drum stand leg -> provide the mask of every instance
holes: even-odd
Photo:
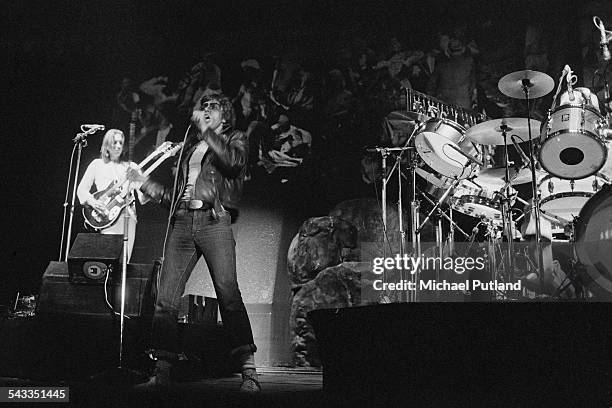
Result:
[[[455,223],[452,217],[453,212],[451,207],[449,211],[450,216],[445,213],[440,209],[438,209],[438,214],[443,217],[449,221],[450,225],[449,239],[452,239],[454,243],[454,230],[458,230],[464,237],[469,239],[470,235],[465,232],[457,223]],[[421,192],[421,195],[431,204],[435,206],[437,204],[426,195]],[[451,249],[451,253],[455,253],[453,249]]]
[[[442,234],[443,236],[442,225],[442,217],[438,215],[435,229],[436,235],[437,256],[442,260],[443,258],[443,241]],[[441,271],[442,265],[436,261],[436,265],[435,278],[436,282],[439,282],[441,277]],[[436,291],[436,300],[439,301],[440,299],[440,291]],[[441,210],[438,212],[442,212]]]
[[[491,280],[495,281],[497,277],[497,269],[498,267],[497,262],[496,251],[497,233],[496,229],[490,221],[487,227],[488,231],[487,247],[487,251],[489,258],[489,263]],[[489,301],[496,301],[496,291],[489,291]]]
[[[412,191],[411,212],[411,232],[413,255],[415,257],[419,257],[421,253],[420,233],[417,230],[420,220],[420,201],[416,199],[416,174],[414,170],[414,166],[411,166]],[[411,283],[412,281],[414,290],[409,292],[409,301],[414,302],[418,301],[418,281],[419,270],[411,271]]]
[[[435,204],[433,208],[427,215],[423,221],[419,226],[417,230],[417,234],[421,234],[420,233],[424,227],[427,222],[431,217],[439,208],[446,199],[452,190],[458,185],[461,180],[456,178],[452,185],[448,188],[442,196]]]
[[[386,172],[387,166],[387,157],[389,153],[386,149],[380,150],[382,161],[382,194],[381,192],[382,200],[382,209],[381,207],[383,226],[383,236],[386,241],[387,239],[387,184],[388,180]],[[386,295],[381,294],[381,303],[390,303],[390,301]],[[382,276],[383,283],[387,281],[387,272],[385,267]],[[382,248],[383,252],[382,256],[386,259],[386,248],[383,242]]]
[[[406,234],[404,230],[403,221],[403,215],[402,192],[402,182],[401,161],[402,151],[396,157],[396,164],[398,171],[398,215],[398,223],[400,239],[400,246],[399,253],[401,258],[403,259],[405,252],[405,242]],[[407,292],[401,292],[401,301],[408,301],[410,300]],[[403,283],[405,279],[406,271],[402,268],[400,272],[400,278]]]

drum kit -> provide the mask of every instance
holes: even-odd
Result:
[[[411,233],[413,254],[421,254],[420,234],[427,222],[435,221],[437,253],[443,254],[442,219],[449,227],[446,242],[452,246],[455,231],[459,231],[469,242],[473,242],[476,230],[465,232],[452,216],[455,211],[487,227],[486,243],[505,241],[504,262],[491,267],[491,280],[511,282],[526,274],[515,263],[518,257],[513,248],[513,242],[530,240],[536,243],[531,265],[539,277],[540,294],[548,293],[543,271],[545,264],[541,248],[544,239],[555,240],[547,233],[552,229],[555,238],[569,242],[573,248],[573,265],[578,272],[567,275],[587,277],[575,281],[594,283],[595,289],[585,287],[584,298],[603,292],[612,297],[612,251],[602,249],[612,238],[612,182],[602,171],[608,160],[609,111],[602,115],[596,94],[587,88],[574,88],[577,78],[566,64],[559,80],[548,115],[542,122],[530,117],[531,101],[548,95],[555,87],[555,81],[547,74],[530,70],[517,71],[501,77],[498,89],[508,97],[523,100],[527,109],[527,117],[488,119],[484,115],[444,103],[428,95],[412,90],[406,90],[407,112],[395,112],[413,123],[413,130],[403,147],[373,149],[382,154],[384,172],[388,155],[395,152],[397,161],[383,181],[383,217],[386,223],[386,184],[396,169],[399,175],[400,255],[404,255],[405,234],[402,223],[401,182],[403,176],[401,155],[406,151],[409,155],[407,169],[410,173],[411,189]],[[503,167],[493,167],[490,154],[503,151]],[[521,199],[517,190],[524,192],[529,184],[532,195]],[[407,295],[409,301],[418,301],[419,293],[415,291]],[[492,299],[512,299],[506,295],[497,293]],[[517,227],[522,217],[524,227],[522,236]],[[541,222],[553,226],[543,232]],[[510,161],[509,150],[520,160]],[[422,212],[421,203],[427,204],[428,212]],[[416,282],[418,275],[409,277]],[[422,187],[417,187],[417,176]],[[562,92],[563,82],[567,88]],[[519,212],[524,214],[514,219]]]

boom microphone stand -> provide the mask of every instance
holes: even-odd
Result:
[[[382,186],[382,208],[383,226],[385,237],[387,232],[387,184],[393,175],[393,173],[397,167],[398,179],[398,215],[400,242],[399,254],[402,259],[405,252],[405,236],[406,236],[403,225],[403,217],[402,210],[403,206],[402,201],[402,186],[401,158],[403,151],[413,149],[413,147],[406,146],[404,147],[382,148],[367,149],[367,151],[380,153],[382,158],[383,183]],[[390,152],[398,152],[395,164],[389,173],[389,175],[386,174],[387,164],[387,158]],[[405,272],[402,268],[401,273],[401,280],[403,281],[405,277]]]
[[[79,172],[81,157],[83,147],[87,147],[87,136],[93,134],[99,130],[103,130],[103,127],[91,127],[84,131],[85,124],[81,126],[82,133],[78,133],[73,139],[74,146],[72,151],[66,191],[65,201],[63,204],[63,216],[61,241],[58,261],[62,261],[62,254],[64,253],[64,263],[67,261],[70,248],[70,244],[74,214],[74,207],[76,196],[77,185],[77,180]],[[68,194],[72,177],[72,159],[74,155],[75,148],[77,152],[77,157],[76,166],[74,170],[74,178],[71,201],[69,205],[68,200]],[[66,213],[68,210],[69,206],[69,219],[67,227],[67,234],[64,233],[66,228]],[[64,252],[64,242],[66,242],[65,254]]]

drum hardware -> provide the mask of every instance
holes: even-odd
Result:
[[[502,220],[504,220],[507,238],[507,260],[504,264],[507,269],[507,276],[512,282],[514,274],[513,249],[513,242],[514,236],[512,228],[513,227],[513,223],[510,198],[510,192],[509,188],[511,183],[509,165],[510,165],[508,152],[507,133],[508,129],[506,124],[502,124],[501,126],[504,149],[504,158],[505,180],[506,184],[503,189],[502,197]],[[514,140],[511,137],[511,139],[514,144]]]
[[[605,138],[601,131],[603,118],[596,109],[585,103],[578,105],[561,105],[550,112],[552,121],[542,133],[543,141],[539,150],[539,160],[544,170],[551,174],[561,178],[570,179],[581,179],[595,174],[605,165],[608,154]]]
[[[485,179],[480,176],[474,179],[462,180],[458,187],[455,188],[454,196],[451,200],[451,206],[453,209],[471,217],[489,220],[497,225],[503,225],[502,211],[501,210],[503,195],[502,191],[508,186],[500,179]],[[514,200],[513,196],[510,200]],[[511,188],[515,193],[517,192]]]
[[[468,140],[464,136],[465,128],[453,121],[442,118],[435,118],[429,120],[421,125],[415,137],[415,146],[418,153],[426,164],[437,172],[445,176],[453,179],[457,178],[462,179],[466,178],[474,174],[478,170],[473,166],[467,166],[470,162],[469,157],[473,157],[480,154],[477,148]]]
[[[528,163],[524,164],[519,167],[515,166],[511,167],[510,184],[512,186],[520,185],[522,184],[531,183],[531,176],[529,167]],[[505,168],[489,168],[481,171],[480,170],[479,177],[486,177],[491,179],[495,179],[504,180],[505,176]],[[538,178],[542,177],[546,174],[538,170],[537,172]]]
[[[543,177],[538,184],[538,188],[541,197],[540,202],[540,210],[543,215],[554,223],[559,225],[564,228],[573,221],[591,197],[595,195],[609,181],[602,175],[598,174],[579,180],[573,180],[561,179],[548,175]],[[564,231],[557,231],[561,233]]]
[[[612,185],[605,185],[601,190],[591,197],[581,210],[579,215],[574,222],[574,228],[575,238],[573,242],[574,255],[577,265],[578,274],[585,279],[585,285],[594,296],[609,300],[612,293],[612,253],[610,249],[610,243],[612,239]]]
[[[462,155],[470,161],[477,165],[481,167],[484,167],[484,162],[479,160],[475,157],[467,153],[466,153],[452,144],[448,144],[448,146],[456,151],[460,154]],[[471,141],[472,146],[477,150],[477,146],[472,142]]]
[[[433,214],[439,209],[453,189],[457,187],[457,186],[461,181],[461,179],[455,179],[450,187],[448,187],[444,194],[441,197],[434,205],[434,206],[430,211],[422,222],[417,229],[416,232],[417,236],[420,233]]]
[[[402,115],[404,119],[414,120],[416,125],[403,147],[381,148],[365,149],[369,152],[380,152],[382,159],[382,174],[384,175],[382,187],[382,207],[383,227],[386,235],[387,229],[387,184],[397,167],[398,179],[398,214],[400,241],[400,251],[399,255],[403,257],[405,253],[405,241],[406,235],[403,224],[402,179],[404,175],[401,170],[401,163],[403,151],[413,151],[415,148],[409,145],[420,127],[421,121],[428,117],[412,112],[397,112],[398,115]],[[411,201],[411,214],[412,220],[411,235],[413,239],[413,253],[420,254],[420,241],[415,225],[418,225],[419,211],[419,204],[416,198],[416,181],[415,170],[418,160],[412,152],[409,160],[410,176],[412,182]],[[395,164],[387,176],[387,158],[390,152],[397,152]],[[407,295],[409,303],[417,300],[417,291],[410,291]],[[411,273],[411,280],[417,288],[418,273]],[[405,271],[401,269],[401,279],[404,280]]]
[[[531,120],[531,112],[530,99],[538,98],[546,95],[552,91],[554,87],[554,80],[546,74],[535,71],[525,70],[508,74],[500,79],[498,86],[501,92],[510,97],[517,99],[524,99],[526,104],[527,116],[527,127],[529,139],[529,164],[531,169],[532,181],[533,206],[532,210],[534,214],[536,231],[536,248],[537,270],[540,271],[543,264],[541,242],[540,220],[539,207],[539,198],[538,196],[534,153]],[[543,273],[540,273],[540,284],[543,290],[544,284]]]
[[[457,223],[453,221],[452,214],[453,209],[450,206],[449,210],[449,216],[438,206],[438,214],[442,217],[449,221],[450,226],[450,230],[449,234],[455,234],[451,231],[458,230],[465,238],[470,238],[470,235],[465,232]],[[431,205],[436,206],[436,202],[430,198],[427,194],[424,194],[421,190],[417,188],[419,194],[427,200]],[[452,249],[451,252],[452,254]]]
[[[608,152],[605,142],[605,134],[602,130],[605,119],[599,112],[599,103],[596,96],[587,88],[571,88],[578,81],[569,66],[565,64],[551,107],[548,111],[546,125],[542,129],[540,136],[542,140],[538,155],[541,166],[549,173],[558,177],[568,179],[579,179],[590,176],[598,172],[606,163]],[[561,85],[565,77],[567,84],[567,91],[561,95]],[[559,97],[559,106],[556,105]]]
[[[523,70],[508,74],[501,78],[498,84],[498,88],[505,95],[514,99],[536,99],[544,96],[550,93],[554,87],[554,80],[547,74],[531,70]]]
[[[423,224],[416,232],[417,236],[434,212],[436,212],[437,220],[435,224],[436,244],[436,254],[441,260],[444,256],[443,251],[444,245],[442,223],[442,218],[445,218],[449,223],[449,231],[448,238],[450,255],[454,253],[454,230],[456,229],[467,238],[471,237],[453,221],[453,211],[451,206],[448,216],[440,207],[453,187],[452,185],[436,203],[419,189],[417,189],[423,198],[424,197],[430,204],[435,205],[423,222]],[[435,278],[438,282],[440,279],[440,265],[436,264]],[[438,300],[440,297],[440,292],[436,290],[436,296]]]

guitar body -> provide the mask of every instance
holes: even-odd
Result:
[[[107,210],[103,214],[86,205],[84,205],[82,211],[86,224],[97,230],[108,228],[116,222],[125,207],[129,205],[133,202],[134,198],[131,192],[130,182],[126,180],[120,184],[113,183],[106,188],[93,194],[94,198],[103,203]],[[165,160],[178,152],[182,148],[183,143],[174,144],[169,142],[165,142],[160,146],[137,166],[141,168],[150,161],[157,157],[157,160],[146,169],[142,174],[146,177]]]
[[[122,186],[118,186],[115,184],[111,184],[110,186],[103,190],[97,192],[93,194],[94,198],[100,201],[106,206],[107,210],[105,213],[101,213],[88,206],[83,206],[83,214],[86,224],[97,230],[108,228],[116,222],[123,209],[133,201],[133,198],[126,199],[125,195],[122,191]]]

